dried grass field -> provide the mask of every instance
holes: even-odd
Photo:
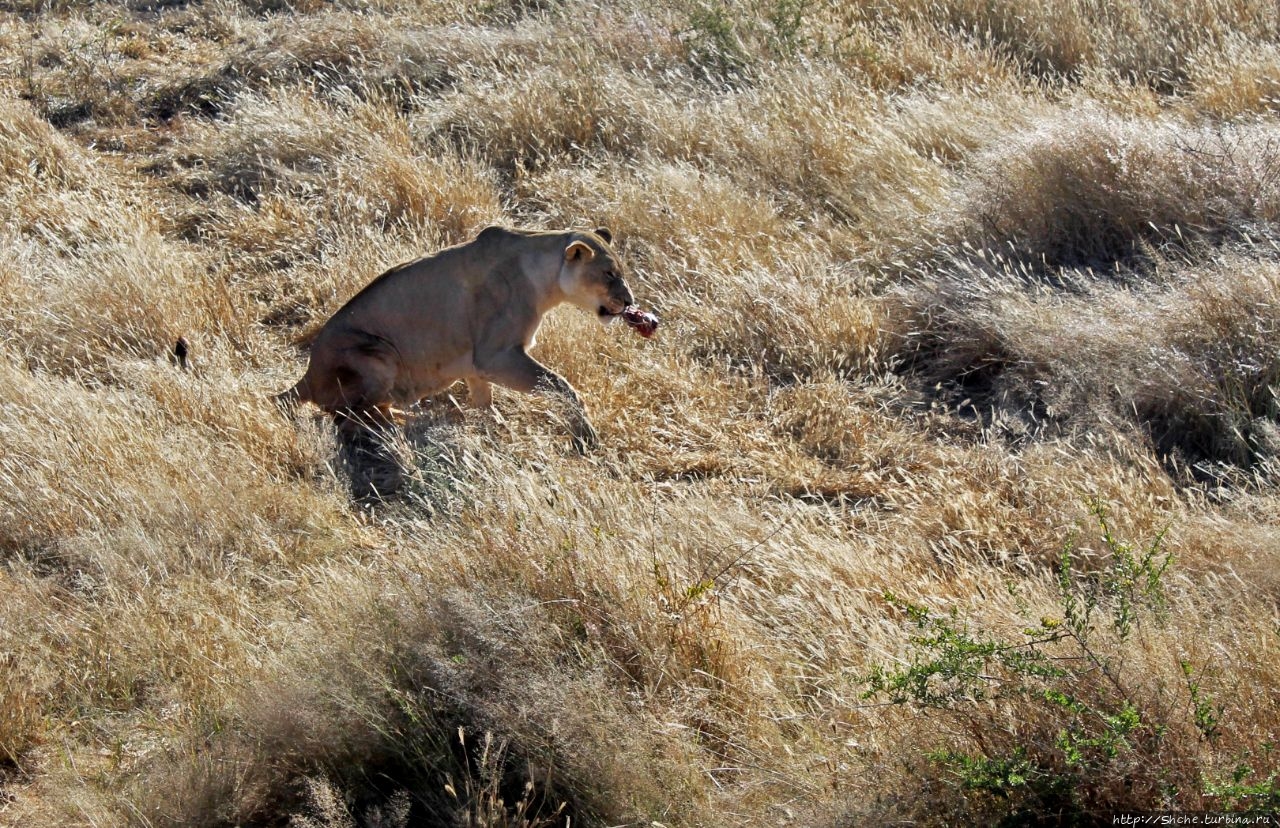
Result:
[[[475,826],[639,826],[1086,825],[1122,810],[1276,811],[1280,795],[1280,7],[1272,0],[700,0],[8,1],[0,6],[0,824],[8,826]],[[490,223],[544,229],[610,227],[639,301],[664,319],[651,341],[567,307],[548,315],[535,354],[578,387],[602,439],[599,450],[578,457],[553,401],[498,389],[494,416],[432,398],[362,460],[313,406],[288,419],[270,401],[305,368],[295,341],[386,268],[469,238]],[[171,358],[179,336],[191,345],[188,371]]]

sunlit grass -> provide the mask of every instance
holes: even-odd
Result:
[[[1193,810],[1275,803],[1276,657],[1278,415],[1276,46],[1280,12],[1266,3],[827,2],[421,3],[15,4],[0,30],[0,358],[0,815],[22,826],[780,825],[953,824],[1059,809],[1001,776],[1012,800],[970,784],[986,771],[1019,769],[1018,739],[1035,739],[1041,793],[1080,769],[1057,733],[1106,733],[1119,764],[1094,763],[1081,820],[1109,807]],[[288,420],[269,401],[304,368],[294,341],[387,267],[470,237],[487,224],[611,228],[638,301],[664,320],[651,341],[564,307],[545,320],[536,354],[579,388],[603,444],[577,458],[554,402],[496,389],[496,417],[432,399],[382,446],[355,453],[311,407]],[[1166,611],[1120,648],[1113,674],[1152,729],[1077,721],[1026,681],[979,716],[866,699],[869,675],[905,675],[922,650],[908,606],[969,637],[1022,641],[1028,625],[1061,623],[1063,549],[1081,578],[1102,577],[1115,550],[1156,537],[1173,562],[1161,574]],[[1113,741],[1119,733],[1160,733],[1158,755]],[[179,335],[191,344],[189,371],[169,359]]]

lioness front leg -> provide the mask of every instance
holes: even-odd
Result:
[[[466,383],[468,388],[472,407],[486,411],[492,407],[492,394],[490,382],[478,377],[466,378]]]
[[[528,393],[537,391],[551,393],[562,398],[569,404],[571,411],[570,427],[575,448],[580,454],[598,446],[598,436],[587,416],[581,399],[574,388],[562,377],[528,355],[521,346],[494,355],[476,366],[483,380],[494,382],[517,391]]]

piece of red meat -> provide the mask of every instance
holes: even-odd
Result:
[[[637,306],[629,305],[622,312],[623,319],[626,323],[643,337],[649,338],[655,333],[660,322],[656,315],[642,310]]]

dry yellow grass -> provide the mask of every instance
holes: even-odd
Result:
[[[1091,820],[1116,809],[1276,808],[1280,719],[1280,374],[1277,5],[1252,0],[842,3],[814,0],[629,2],[218,2],[0,3],[0,666],[0,824],[19,826],[740,826]],[[292,341],[388,266],[465,239],[489,223],[612,228],[638,298],[665,321],[652,341],[563,309],[540,332],[538,354],[580,388],[603,439],[599,453],[576,458],[552,402],[498,390],[496,419],[433,400],[371,453],[344,446],[314,411],[289,422],[268,402],[301,368]],[[1173,561],[1156,581],[1115,575],[1155,540]],[[910,692],[872,692],[876,676],[923,676],[939,651],[953,659]],[[1087,624],[1075,627],[1064,583],[1098,603]],[[179,335],[193,346],[189,372],[168,358]],[[1068,671],[1038,670],[1033,651]]]

